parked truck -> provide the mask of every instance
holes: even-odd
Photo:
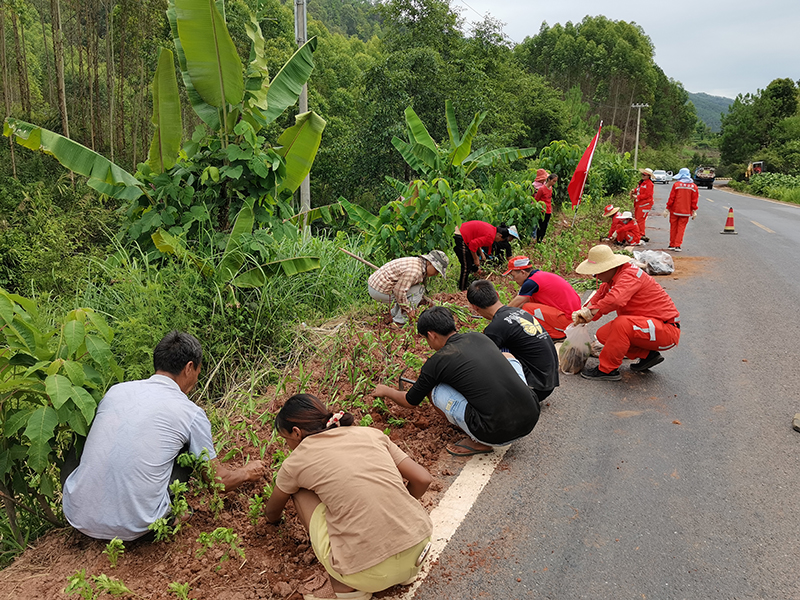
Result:
[[[710,167],[700,166],[695,171],[693,179],[695,184],[699,187],[706,187],[712,190],[715,179],[715,167]]]

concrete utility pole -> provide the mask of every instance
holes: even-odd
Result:
[[[298,48],[307,42],[306,0],[294,0],[295,26],[295,34]],[[300,193],[301,212],[310,210],[310,175],[308,175],[301,184]],[[308,101],[307,84],[304,84],[299,99],[299,114],[308,112]]]
[[[634,165],[634,169],[637,169],[638,159],[639,134],[640,128],[640,124],[641,108],[649,107],[649,104],[643,103],[645,104],[632,104],[631,107],[633,108],[637,108],[637,115],[636,138],[635,144]]]

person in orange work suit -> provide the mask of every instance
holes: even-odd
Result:
[[[612,206],[614,204],[610,204],[605,206],[603,216],[611,218],[611,223],[609,231],[605,239],[603,240],[608,240],[612,238],[613,235],[620,223],[619,214],[619,207]]]
[[[630,257],[616,254],[607,246],[599,245],[591,248],[586,259],[575,270],[580,274],[594,275],[602,284],[587,305],[572,314],[573,324],[588,323],[612,312],[617,312],[617,317],[599,328],[596,333],[597,339],[604,345],[599,357],[599,366],[581,372],[582,377],[589,379],[618,381],[622,378],[619,369],[624,358],[640,359],[629,367],[633,372],[642,372],[664,361],[661,352],[677,345],[680,338],[679,313],[670,297],[655,279],[630,262]]]
[[[646,235],[646,220],[654,204],[654,185],[652,179],[653,171],[649,168],[639,169],[642,177],[636,188],[630,192],[630,196],[634,201],[634,213],[635,219],[638,224],[641,241],[648,242],[649,238]]]
[[[618,223],[614,232],[611,237],[613,242],[620,245],[639,245],[641,240],[640,232],[640,228],[637,222],[629,211],[625,211],[617,218]]]
[[[682,168],[674,178],[677,179],[672,188],[667,202],[666,209],[670,219],[670,237],[669,250],[680,251],[685,231],[689,218],[695,219],[697,214],[699,193],[688,168]]]

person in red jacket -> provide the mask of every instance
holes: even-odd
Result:
[[[596,333],[597,339],[604,345],[599,358],[599,367],[582,371],[582,378],[617,381],[621,379],[619,368],[624,358],[640,360],[630,365],[631,371],[642,372],[664,361],[660,352],[678,345],[680,337],[679,313],[670,297],[655,279],[630,262],[631,258],[613,253],[609,246],[599,245],[590,249],[587,259],[576,268],[577,273],[593,275],[601,282],[599,289],[586,306],[572,314],[574,324],[588,323],[616,310],[617,317],[599,328]]]
[[[697,214],[699,193],[697,186],[693,183],[689,168],[682,168],[674,178],[678,180],[673,185],[667,202],[666,209],[670,219],[670,235],[669,250],[680,251],[685,231],[689,218],[695,219]]]
[[[637,245],[641,242],[640,229],[638,224],[629,211],[625,211],[618,217],[618,223],[614,232],[611,237],[612,241],[619,245]]]
[[[610,228],[605,240],[610,240],[617,228],[620,223],[619,216],[619,207],[612,206],[614,204],[610,204],[605,206],[603,216],[611,218],[611,223]]]
[[[459,285],[460,290],[466,290],[468,286],[467,280],[469,273],[475,271],[480,273],[481,259],[478,252],[486,256],[485,247],[490,249],[495,242],[507,242],[513,237],[518,237],[516,229],[508,227],[503,223],[496,227],[487,222],[474,220],[465,222],[456,229],[454,237],[454,250],[461,266]]]
[[[545,215],[543,220],[538,223],[537,230],[537,243],[541,243],[544,238],[552,212],[552,189],[558,179],[557,174],[551,173],[547,177],[543,185],[537,190],[535,197],[535,201],[543,202],[545,206]]]
[[[508,261],[508,268],[502,276],[511,275],[512,279],[521,286],[517,296],[508,305],[513,308],[521,308],[536,318],[554,341],[564,340],[565,335],[564,331],[571,322],[571,314],[580,308],[581,302],[577,293],[567,281],[558,275],[536,269],[527,256],[515,256]]]
[[[642,178],[635,189],[630,192],[630,196],[634,201],[634,212],[636,221],[638,225],[641,238],[645,243],[650,240],[646,235],[646,220],[654,204],[654,185],[652,179],[653,172],[651,168],[639,169]]]

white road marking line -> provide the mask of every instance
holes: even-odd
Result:
[[[769,233],[774,233],[776,232],[763,225],[755,221],[751,221],[753,224]]]
[[[709,198],[704,198],[708,201],[713,203],[715,201]]]
[[[431,548],[416,580],[404,593],[398,596],[386,596],[387,600],[411,600],[441,553],[464,519],[506,452],[509,446],[496,448],[492,454],[475,455],[469,460],[436,507],[431,512],[430,516],[433,523],[433,532],[431,540]]]

